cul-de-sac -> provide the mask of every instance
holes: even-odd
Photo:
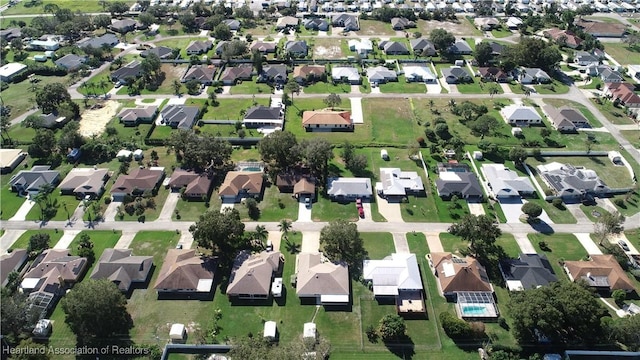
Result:
[[[640,0],[7,0],[0,2],[0,351],[2,359],[279,360],[291,359],[568,360],[640,360],[640,34]]]

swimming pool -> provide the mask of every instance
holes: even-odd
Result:
[[[258,167],[245,167],[247,168],[243,168],[242,171],[262,171],[262,168]]]
[[[489,315],[489,311],[484,306],[470,305],[465,305],[461,306],[461,312],[462,312],[463,316],[476,316]]]

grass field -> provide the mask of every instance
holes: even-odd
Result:
[[[343,83],[338,83],[334,85],[330,82],[317,82],[311,85],[305,86],[302,91],[306,94],[327,94],[334,93],[338,95],[351,92],[351,85]],[[295,104],[295,98],[294,101]]]
[[[55,83],[61,83],[68,87],[71,84],[68,76],[61,77],[55,76],[37,76],[38,82],[32,84],[29,80],[25,80],[19,83],[11,83],[7,89],[2,91],[2,99],[3,103],[9,105],[11,109],[10,120],[22,114],[35,106],[35,93],[38,89],[42,89],[45,85]]]
[[[392,28],[390,23],[386,23],[381,21],[373,20],[360,20],[360,30],[356,32],[359,35],[394,35],[397,33]]]
[[[323,195],[319,195],[316,199],[312,206],[312,221],[332,221],[339,220],[356,221],[358,218],[358,213],[354,202],[340,203],[333,201]]]
[[[622,64],[637,64],[640,60],[640,50],[637,46],[631,47],[624,43],[620,42],[621,43],[607,43],[605,47],[605,52]]]
[[[527,164],[531,167],[535,167],[540,164],[555,162],[570,164],[574,166],[582,166],[588,169],[594,170],[603,181],[611,188],[619,188],[632,186],[632,179],[630,178],[628,170],[622,166],[616,166],[612,164],[606,156],[590,156],[592,157],[583,156],[563,157],[551,157],[541,158],[541,160],[534,158],[527,158]]]
[[[114,248],[122,234],[121,231],[93,230],[89,231],[85,230],[78,234],[70,244],[68,248],[73,255],[78,255],[78,245],[83,234],[88,234],[93,245],[93,249],[95,256],[96,262],[87,270],[85,278],[87,278],[92,272],[95,265],[105,249],[110,248]]]
[[[54,191],[50,194],[51,198],[54,205],[57,209],[55,216],[48,220],[60,221],[68,219],[68,215],[72,215],[80,203],[73,195],[61,195],[59,191]],[[42,220],[42,211],[36,203],[26,216],[26,220]],[[69,213],[65,212],[65,206]]]
[[[100,12],[105,11],[99,0],[85,0],[81,1],[75,0],[43,0],[39,6],[28,6],[31,1],[23,1],[17,4],[3,12],[2,15],[40,14],[44,12],[44,6],[48,4],[54,4],[61,8],[65,8],[71,10],[74,14],[76,11],[87,12]],[[134,1],[128,0],[123,1],[123,3],[130,5],[134,3]],[[105,2],[107,5],[116,0],[109,0]],[[7,2],[3,2],[3,4]]]
[[[104,95],[112,89],[114,85],[110,78],[108,70],[93,77],[88,81],[82,83],[78,88],[78,92],[84,95]]]
[[[440,238],[443,248],[446,252],[450,252],[460,254],[460,250],[468,247],[469,243],[461,240],[461,238],[457,236],[452,235],[448,233],[441,233]],[[511,257],[517,257],[521,251],[513,235],[508,233],[504,233],[496,240],[496,244],[500,246],[504,249],[505,253]]]
[[[2,200],[2,207],[0,211],[0,220],[7,220],[14,216],[15,214],[25,201],[25,197],[20,197],[17,193],[11,192],[10,185],[3,183],[0,192],[0,197]]]
[[[625,139],[626,139],[636,148],[640,148],[640,130],[622,130],[620,131],[622,135]]]
[[[409,100],[401,99],[364,99],[362,102],[362,109],[365,122],[371,122],[372,130],[372,136],[371,141],[388,144],[389,143],[405,146],[411,140],[415,140],[416,134],[420,133],[421,129],[414,119]]]
[[[379,85],[381,93],[424,93],[427,91],[426,87],[424,83],[416,82],[406,82],[404,75],[400,75],[397,82],[390,82],[383,84]]]
[[[527,201],[539,204],[554,223],[563,224],[574,224],[578,222],[567,208],[559,209],[548,202],[542,199],[537,198],[535,199],[527,199]]]
[[[495,83],[485,83],[480,80],[476,81],[475,80],[471,83],[457,84],[456,86],[459,92],[463,94],[489,94],[493,89],[495,93],[500,94],[504,93],[501,86]]]
[[[145,89],[140,90],[140,95],[158,94],[162,94],[173,95],[176,93],[173,87],[174,80],[181,80],[183,75],[187,71],[188,65],[179,65],[175,66],[170,64],[161,64],[161,70],[165,75],[164,79],[157,89],[153,91]],[[117,91],[117,95],[128,95],[128,91],[127,86],[123,86]],[[179,93],[185,94],[186,90],[183,85]]]
[[[257,203],[260,210],[259,218],[254,221],[279,221],[283,219],[288,219],[294,222],[298,217],[298,201],[289,193],[280,193],[278,189],[275,185],[269,185],[271,186],[265,187],[263,199]],[[236,204],[235,208],[239,210],[241,218],[245,221],[249,221],[253,220],[249,216],[247,208],[244,204]]]
[[[272,93],[272,88],[266,84],[262,83],[257,83],[254,81],[243,81],[233,86],[232,85],[230,92],[235,95],[236,94],[268,94]]]
[[[9,249],[27,249],[28,247],[30,237],[36,234],[40,233],[44,233],[50,235],[50,240],[49,244],[50,248],[53,248],[63,235],[63,231],[60,231],[44,229],[42,230],[28,230],[19,237]]]
[[[200,215],[207,211],[219,211],[221,206],[221,201],[214,190],[210,199],[210,203],[208,209],[205,205],[205,201],[187,201],[182,199],[178,201],[175,208],[179,212],[180,220],[174,210],[171,218],[175,221],[197,221]]]
[[[612,101],[605,100],[601,100],[601,104],[597,104],[596,100],[592,99],[593,104],[597,107],[600,112],[606,117],[608,121],[615,125],[630,125],[634,124],[633,120],[626,115],[623,108],[619,108],[613,105]]]
[[[513,34],[510,30],[502,28],[498,29],[491,30],[492,35],[496,38],[500,38],[507,37],[511,36]]]
[[[561,280],[569,280],[558,261],[571,260],[571,261],[580,260],[588,255],[587,253],[581,244],[573,234],[564,234],[560,233],[552,234],[544,234],[538,233],[536,234],[529,234],[528,237],[538,254],[544,254],[550,262],[558,279]],[[551,251],[543,251],[540,247],[539,242],[544,241]]]
[[[360,235],[364,242],[364,245],[368,253],[368,259],[378,260],[382,259],[388,256],[396,251],[395,248],[393,238],[391,233],[375,233],[362,232]]]
[[[251,99],[218,99],[219,106],[214,106],[210,105],[207,109],[206,113],[203,115],[203,119],[218,120],[241,120],[244,118],[244,114],[250,107],[254,106],[254,102],[258,105],[268,105],[268,99],[255,99],[255,101]],[[188,99],[186,103],[188,105],[194,105],[201,106],[205,101],[201,99]]]

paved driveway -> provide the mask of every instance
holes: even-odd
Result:
[[[117,209],[118,207],[123,205],[123,203],[121,202],[116,201],[112,201],[107,207],[103,215],[105,222],[108,222],[115,221],[115,217],[117,213]]]
[[[233,209],[235,205],[235,203],[230,201],[223,201],[223,203],[221,205],[220,212],[223,213],[225,212],[225,209],[230,208],[228,209]]]
[[[80,230],[65,230],[63,235],[53,248],[56,249],[67,249],[76,236],[80,233]]]
[[[395,249],[396,253],[410,253],[409,248],[406,236],[406,234],[402,232],[398,233],[392,233]]]
[[[587,252],[587,253],[591,255],[592,254],[600,255],[603,253],[602,252],[591,238],[589,233],[573,233],[580,242]]]
[[[358,97],[352,97],[351,99],[350,97],[351,107],[351,113],[354,125],[355,124],[363,124],[364,122],[363,118],[362,105],[362,98]]]
[[[36,203],[37,202],[27,199],[25,199],[25,200],[21,206],[12,218],[11,218],[7,221],[24,221],[26,217],[26,216],[31,210]]]
[[[302,252],[318,253],[320,246],[320,232],[303,232],[301,249],[301,253]]]
[[[444,251],[439,235],[439,233],[430,233],[424,232],[429,250],[430,253],[437,252],[444,252]]]
[[[170,220],[172,218],[172,214],[175,209],[176,205],[180,198],[180,192],[172,192],[169,193],[158,218],[156,221]]]
[[[0,239],[0,255],[5,253],[7,249],[11,247],[15,241],[23,235],[26,231],[27,230],[6,230],[4,234]]]
[[[311,222],[312,208],[312,204],[308,209],[304,201],[304,197],[299,198],[299,202],[298,217],[297,222]],[[274,247],[275,249],[275,244]]]
[[[591,222],[584,212],[582,210],[580,207],[580,204],[564,204],[564,205],[577,221],[577,223],[588,223],[590,224]]]
[[[389,222],[404,222],[401,215],[401,209],[399,203],[388,203],[387,200],[382,198],[376,193],[376,199],[378,206],[378,210],[381,215]]]
[[[483,203],[471,202],[469,201],[467,202],[469,210],[472,215],[477,215],[475,216],[484,215],[485,213],[484,208],[482,204]]]
[[[362,205],[364,213],[364,218],[359,218],[358,222],[373,222],[372,216],[371,203],[369,202],[363,201]]]
[[[513,235],[516,241],[522,252],[522,253],[527,254],[535,254],[536,252],[535,248],[534,247],[528,238],[527,234],[519,233],[514,233]]]
[[[499,202],[508,223],[520,223],[521,208],[523,204],[522,200],[519,198],[515,199],[501,199]]]

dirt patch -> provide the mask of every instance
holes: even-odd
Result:
[[[327,46],[329,47],[321,46],[316,46],[314,49],[314,57],[318,58],[327,59],[334,59],[341,58],[342,54],[340,46]]]
[[[166,73],[166,78],[174,78],[181,79],[186,72],[187,71],[187,67],[183,66],[174,66],[170,64],[162,64],[161,66],[161,70]]]
[[[116,101],[104,101],[106,102],[99,103],[93,108],[85,111],[81,116],[79,128],[79,133],[85,137],[90,137],[94,135],[100,135],[104,130],[106,126],[116,114],[120,104]]]
[[[466,36],[475,35],[475,30],[471,25],[466,19],[462,18],[457,22],[444,22],[432,20],[428,21],[423,20],[419,20],[418,23],[417,29],[409,29],[412,31],[419,31],[426,35],[431,33],[435,29],[443,29],[457,36],[468,35]]]

